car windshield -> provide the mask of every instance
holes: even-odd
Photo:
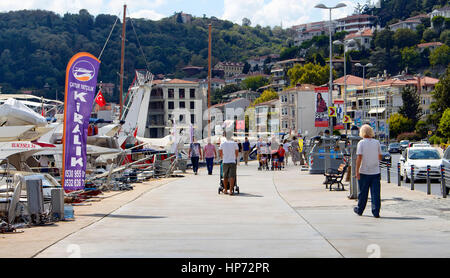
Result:
[[[390,147],[397,147],[401,144],[396,143],[392,143],[391,145],[390,143]]]
[[[405,145],[409,144],[409,141],[401,141],[400,143],[401,145]]]
[[[386,147],[385,145],[381,145],[381,151],[383,152],[387,152]]]
[[[441,157],[437,150],[410,150],[409,155],[409,159],[416,160],[425,160],[440,159]]]

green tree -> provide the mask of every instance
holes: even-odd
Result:
[[[419,120],[421,121],[418,121],[415,127],[415,131],[423,138],[427,137],[427,136],[429,129],[428,125],[425,121]]]
[[[450,47],[444,44],[445,45],[443,45],[431,52],[430,57],[430,64],[433,66],[439,65],[443,65],[446,66],[450,64]]]
[[[445,75],[443,76],[438,84],[436,84],[435,88],[432,94],[434,100],[431,104],[431,108],[432,112],[429,116],[428,121],[433,125],[437,127],[441,118],[443,114],[446,109],[450,108],[450,66],[448,66]]]
[[[419,41],[419,40],[416,33],[412,30],[408,29],[397,29],[393,37],[394,39],[395,45],[399,47],[400,49],[406,47],[410,47],[416,45]]]
[[[417,69],[418,66],[420,66],[421,60],[420,54],[416,47],[406,47],[401,50],[402,62],[402,67],[404,68],[408,67],[408,68],[413,70]]]
[[[279,97],[278,93],[273,90],[274,89],[268,89],[270,90],[265,90],[261,95],[261,96],[254,101],[252,105],[254,106],[258,104],[262,103],[276,99],[280,98]]]
[[[439,35],[440,33],[444,27],[445,21],[445,17],[441,16],[436,16],[432,18],[433,27]]]
[[[450,139],[450,108],[449,108],[447,109],[446,109],[441,118],[438,131],[445,138]]]
[[[330,71],[329,65],[322,66],[315,64],[309,63],[304,66],[296,65],[288,71],[288,75],[290,82],[291,88],[297,84],[306,84],[321,85],[326,84],[329,80],[329,69]],[[335,79],[336,73],[333,69],[333,75]]]
[[[395,138],[400,134],[406,132],[410,132],[414,129],[414,125],[412,120],[407,118],[400,114],[396,113],[390,117],[388,121],[389,125],[390,135],[391,138]]]
[[[269,84],[269,80],[266,78],[262,76],[251,76],[253,77],[249,77],[242,81],[242,85],[244,89],[255,91],[259,88]]]
[[[423,40],[426,42],[430,42],[434,40],[436,38],[438,38],[438,35],[436,31],[432,29],[426,29],[423,33]]]
[[[399,110],[399,114],[411,120],[412,120],[413,128],[414,128],[417,123],[418,122],[422,115],[422,110],[420,106],[420,97],[416,89],[412,89],[411,87],[405,87],[402,91],[402,97],[403,105]],[[411,131],[413,130],[409,130],[407,131]]]

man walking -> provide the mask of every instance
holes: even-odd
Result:
[[[375,218],[380,218],[381,198],[381,185],[380,162],[382,158],[381,146],[378,140],[374,139],[375,134],[370,125],[361,126],[360,135],[363,139],[358,143],[357,150],[356,173],[356,177],[358,181],[359,188],[358,203],[357,207],[353,208],[355,213],[361,216],[365,209],[367,203],[369,190],[371,191],[372,213]]]
[[[247,137],[245,137],[245,140],[243,144],[244,157],[244,161],[246,166],[248,165],[248,161],[250,150],[250,143]]]
[[[237,164],[236,166],[239,149],[238,144],[231,139],[231,136],[228,132],[226,135],[226,141],[221,144],[219,151],[220,158],[222,159],[223,167],[224,189],[224,194],[228,194],[233,195],[234,193],[235,179],[236,181]]]
[[[216,147],[211,143],[211,139],[208,139],[208,143],[204,148],[204,154],[207,166],[208,174],[208,175],[212,175],[213,172],[214,160],[216,157]]]

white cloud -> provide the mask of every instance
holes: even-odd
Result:
[[[134,17],[146,18],[156,20],[164,17],[165,16],[155,11],[155,9],[166,4],[168,0],[88,0],[23,0],[19,1],[15,0],[0,0],[0,12],[28,9],[39,9],[50,10],[62,15],[67,12],[73,13],[77,13],[82,9],[87,9],[92,15],[105,14],[120,15],[123,11],[123,6],[126,2],[128,10],[127,13],[130,13]]]
[[[262,26],[279,26],[282,22],[284,27],[289,27],[300,24],[315,21],[324,20],[328,20],[329,16],[328,10],[321,11],[313,7],[322,0],[272,0],[268,1],[260,0],[248,0],[244,1],[240,0],[224,0],[224,12],[222,18],[236,23],[241,24],[243,18],[249,18],[254,26],[258,24]],[[341,1],[347,4],[348,7],[335,10],[333,10],[333,18],[342,18],[353,12],[353,1]]]

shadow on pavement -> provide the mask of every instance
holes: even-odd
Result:
[[[418,217],[386,217],[380,216],[380,219],[393,220],[425,220],[424,218]],[[373,216],[363,216],[366,217],[373,218]]]
[[[242,193],[238,194],[234,194],[234,196],[241,197],[246,197],[261,198],[265,196],[251,194],[247,193]]]
[[[108,217],[115,218],[134,219],[157,219],[166,218],[168,217],[154,216],[146,216],[128,215],[108,215],[106,216],[102,214],[85,214],[80,216],[99,217]]]

